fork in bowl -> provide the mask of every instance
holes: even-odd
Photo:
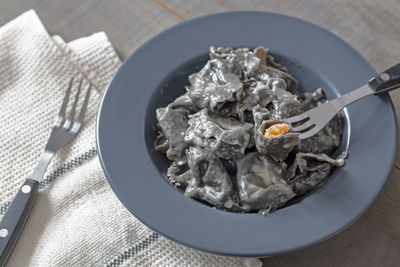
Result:
[[[368,83],[353,91],[342,96],[326,102],[301,114],[281,120],[288,123],[294,124],[293,131],[300,133],[299,138],[304,139],[308,138],[316,134],[342,109],[346,106],[360,99],[373,94],[378,94],[390,91],[400,87],[400,63],[388,69],[379,75],[370,79]]]
[[[71,109],[68,116],[66,115],[67,107],[73,85],[73,79],[72,77],[64,97],[62,105],[55,123],[52,130],[44,151],[39,161],[30,178],[27,178],[20,188],[11,204],[4,215],[0,223],[0,266],[4,266],[24,226],[32,208],[38,191],[39,185],[51,160],[57,151],[74,138],[78,133],[82,126],[90,95],[91,84],[88,86],[82,107],[76,119],[75,116],[81,90],[83,80],[80,81]]]

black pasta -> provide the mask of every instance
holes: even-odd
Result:
[[[318,105],[324,96],[321,88],[312,93],[299,93],[296,79],[289,74],[286,68],[277,63],[264,47],[258,47],[252,51],[247,48],[220,48],[210,47],[210,59],[200,71],[189,76],[190,85],[186,87],[186,92],[167,106],[157,109],[157,127],[159,134],[155,141],[156,150],[165,154],[172,162],[166,174],[169,182],[183,189],[186,196],[197,199],[219,209],[237,212],[259,212],[264,214],[284,206],[286,202],[295,196],[301,195],[321,184],[330,174],[334,166],[343,166],[346,153],[342,153],[336,160],[327,155],[335,150],[340,144],[342,129],[339,115],[335,117],[316,136],[303,140],[299,140],[299,134],[292,132],[292,126],[282,119],[299,114]]]

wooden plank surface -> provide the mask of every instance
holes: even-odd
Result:
[[[365,56],[378,72],[400,61],[400,1],[396,0],[381,1],[377,0],[350,1],[330,0],[300,0],[296,1],[284,0],[263,1],[259,0],[244,1],[238,0],[191,1],[175,0],[134,1],[122,0],[115,1],[99,0],[73,1],[27,0],[0,0],[0,26],[25,11],[32,8],[36,10],[50,34],[58,34],[68,41],[100,31],[105,31],[122,59],[127,56],[140,45],[156,34],[182,21],[210,13],[237,10],[261,10],[282,13],[301,18],[319,25],[333,32],[348,42]],[[400,266],[400,155],[398,155],[389,180],[379,197],[371,207],[356,223],[339,235],[317,246],[294,253],[277,257],[263,259],[264,266]],[[400,109],[400,91],[394,91],[392,97],[399,118]]]

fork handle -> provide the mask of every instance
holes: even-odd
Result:
[[[369,85],[375,90],[375,94],[376,94],[389,91],[397,88],[400,87],[400,63],[396,65],[391,67],[369,81]]]
[[[21,187],[18,192],[11,204],[4,215],[0,223],[0,267],[4,266],[23,228],[32,208],[38,191],[39,183],[38,181],[28,178]]]

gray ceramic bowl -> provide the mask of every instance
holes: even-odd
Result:
[[[361,86],[377,73],[361,55],[341,39],[321,28],[301,20],[283,15],[259,12],[233,12],[206,16],[180,24],[158,35],[136,50],[122,65],[112,80],[104,96],[98,117],[97,142],[101,163],[108,181],[117,196],[130,212],[150,228],[175,241],[194,248],[220,254],[240,256],[269,256],[290,252],[322,242],[340,232],[353,223],[370,205],[383,187],[392,167],[397,146],[397,127],[393,107],[388,96],[372,96],[352,104],[343,112],[345,131],[339,152],[347,148],[350,155],[345,166],[334,171],[328,181],[312,193],[265,217],[257,214],[238,214],[217,210],[184,196],[181,191],[168,184],[162,175],[170,163],[164,156],[154,151],[153,142],[156,135],[153,127],[156,123],[155,109],[166,104],[183,92],[189,74],[198,70],[206,60],[209,46],[254,47],[261,45],[268,47],[279,62],[286,66],[299,82],[301,91],[311,91],[323,87],[329,100]]]

